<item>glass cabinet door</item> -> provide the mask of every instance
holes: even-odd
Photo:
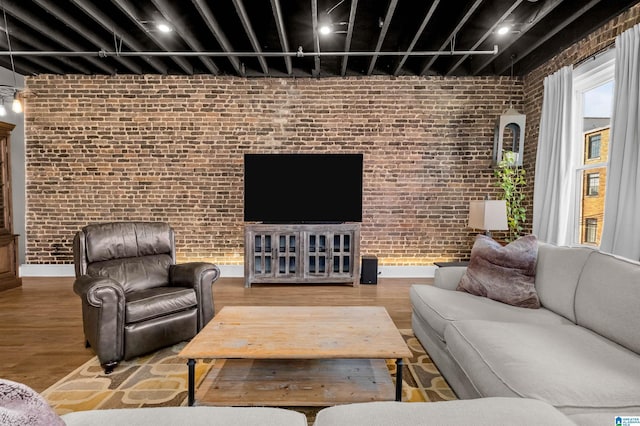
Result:
[[[353,272],[353,260],[352,245],[353,235],[349,231],[344,233],[337,233],[333,235],[332,242],[332,273],[336,275],[344,274],[349,275]]]
[[[286,277],[295,275],[297,272],[297,263],[299,254],[298,241],[298,235],[295,233],[284,233],[277,236],[278,241],[277,252],[277,265],[276,276]]]
[[[272,239],[272,235],[268,234],[255,234],[254,239],[253,268],[255,276],[271,276],[273,268]]]
[[[307,247],[306,254],[307,252],[307,272],[309,276],[326,276],[328,273],[328,262],[330,253],[328,247],[328,242],[329,236],[323,233],[307,233],[306,237]]]

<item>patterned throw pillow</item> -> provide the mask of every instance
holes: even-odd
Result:
[[[65,424],[61,418],[54,412],[45,399],[29,387],[23,384],[4,379],[0,379],[0,425],[11,426],[64,426]]]
[[[533,235],[524,236],[504,246],[486,235],[478,235],[472,248],[470,261],[466,271],[458,285],[457,290],[485,297],[511,305],[528,308],[540,308],[540,302],[534,284],[538,245],[537,238]]]

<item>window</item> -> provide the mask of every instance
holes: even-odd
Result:
[[[586,195],[589,196],[597,196],[599,193],[599,173],[591,173],[587,174],[587,191]]]
[[[588,160],[600,158],[600,154],[601,134],[595,134],[588,137],[587,158]]]
[[[573,159],[575,170],[574,211],[573,227],[574,243],[599,246],[603,224],[605,192],[608,162],[608,150],[613,103],[614,83],[614,67],[615,51],[611,50],[581,65],[574,70],[574,94],[572,107],[575,148]]]
[[[585,227],[584,225],[585,232],[584,239],[584,243],[588,243],[595,244],[597,241],[597,219],[593,218],[586,218],[585,221]]]

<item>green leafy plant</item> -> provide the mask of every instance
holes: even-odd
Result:
[[[504,151],[501,159],[493,173],[498,180],[496,184],[503,191],[498,198],[506,200],[507,212],[507,216],[509,231],[509,235],[507,241],[513,241],[522,235],[523,229],[523,225],[526,219],[526,210],[523,205],[525,197],[524,190],[526,183],[525,174],[525,170],[517,165],[517,153],[510,151]]]

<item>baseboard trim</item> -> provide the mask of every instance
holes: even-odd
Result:
[[[75,276],[75,272],[74,265],[68,264],[61,265],[57,264],[22,264],[20,267],[20,277],[71,277]],[[381,266],[378,270],[378,276],[382,278],[432,278],[435,272],[436,266]],[[218,265],[221,271],[221,276],[226,277],[244,277],[244,265]]]

